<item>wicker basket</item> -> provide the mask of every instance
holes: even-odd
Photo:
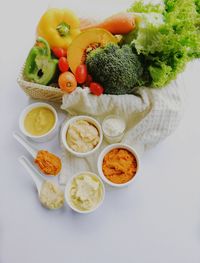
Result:
[[[58,88],[53,87],[49,86],[42,85],[35,83],[30,82],[25,80],[23,76],[23,72],[24,66],[21,70],[18,78],[17,81],[19,85],[26,94],[31,97],[35,99],[38,99],[45,100],[61,104],[62,100],[63,92]]]

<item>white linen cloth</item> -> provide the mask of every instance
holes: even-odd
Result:
[[[134,147],[141,156],[144,151],[152,147],[161,141],[173,132],[180,122],[183,112],[185,97],[185,80],[183,80],[186,70],[184,74],[180,74],[176,80],[171,82],[168,86],[161,89],[156,89],[144,88],[140,89],[141,98],[133,95],[103,95],[99,97],[89,94],[88,89],[77,88],[72,94],[63,96],[63,100],[61,108],[65,110],[69,113],[68,118],[72,115],[89,115],[94,117],[101,122],[107,115],[114,114],[120,115],[125,119],[127,126],[125,135],[122,141]],[[105,18],[112,14],[126,10],[133,2],[133,0],[115,1],[92,1],[87,0],[84,6],[91,6],[83,11],[82,6],[77,6],[76,1],[69,2],[71,8],[75,10],[80,17],[93,17],[97,20]],[[62,145],[63,151],[62,161],[63,167],[60,177],[60,183],[65,184],[68,177],[80,171],[89,170],[96,172],[96,166],[98,155],[101,150],[106,144],[104,142],[99,150],[89,158],[77,158],[67,153]],[[61,0],[51,0],[51,6],[58,6],[58,2],[65,7],[65,1]],[[143,1],[163,4],[163,0],[147,0]],[[106,2],[106,10],[104,2]]]
[[[126,131],[124,136],[122,142],[130,145],[135,148],[139,155],[142,155],[144,151],[152,147],[161,141],[173,132],[178,125],[183,113],[183,107],[185,99],[185,88],[183,78],[183,74],[180,74],[176,80],[171,82],[167,87],[161,89],[141,88],[140,93],[141,97],[130,95],[105,95],[97,96],[90,94],[88,89],[77,88],[72,94],[63,96],[63,100],[61,108],[65,110],[69,113],[69,117],[73,115],[89,115],[96,118],[101,122],[108,115],[116,114],[122,116],[126,122]],[[99,150],[89,158],[77,158],[66,152],[63,146],[63,154],[62,158],[63,164],[63,168],[60,177],[60,183],[65,184],[67,180],[68,176],[72,175],[80,171],[89,170],[97,173],[97,167],[96,167],[98,156],[102,148],[107,144],[104,142]]]

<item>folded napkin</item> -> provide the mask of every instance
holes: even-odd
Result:
[[[69,113],[68,117],[75,115],[89,115],[95,118],[101,122],[108,115],[120,115],[126,122],[127,127],[122,142],[134,147],[139,154],[142,155],[144,151],[152,147],[161,141],[169,135],[175,130],[181,119],[183,112],[183,107],[185,99],[185,88],[182,74],[180,74],[176,80],[172,82],[166,87],[162,89],[140,88],[140,96],[130,95],[102,95],[99,97],[90,94],[88,88],[77,88],[72,94],[63,96],[63,100],[61,108]],[[65,184],[67,179],[70,176],[80,171],[88,170],[96,172],[97,159],[101,149],[105,147],[107,143],[103,142],[101,148],[94,154],[90,157],[86,158],[77,158],[66,152],[63,146],[63,170],[60,176],[60,183]]]

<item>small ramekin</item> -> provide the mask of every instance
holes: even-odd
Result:
[[[19,127],[21,131],[24,135],[28,137],[32,140],[36,142],[45,142],[51,139],[55,136],[57,130],[58,122],[58,118],[56,110],[55,110],[50,104],[41,102],[37,102],[32,104],[31,104],[24,109],[21,113],[19,119]],[[53,113],[55,117],[55,121],[54,125],[51,130],[44,134],[39,136],[35,136],[31,134],[25,129],[24,125],[24,121],[27,114],[33,109],[40,107],[44,107],[50,109]]]
[[[139,171],[140,166],[140,162],[138,153],[130,146],[125,144],[119,143],[114,144],[110,145],[103,149],[99,156],[97,164],[98,172],[103,181],[109,185],[113,187],[115,187],[119,188],[127,186],[131,184],[134,180]],[[104,157],[108,153],[114,149],[125,149],[127,150],[135,156],[137,163],[137,169],[136,173],[132,179],[131,179],[127,182],[122,184],[118,184],[114,183],[107,179],[103,172],[102,166]]]
[[[81,116],[77,116],[73,117],[66,122],[63,126],[61,132],[61,140],[63,144],[67,151],[68,151],[72,154],[77,157],[83,158],[93,154],[100,146],[102,142],[103,138],[103,134],[101,126],[97,120],[91,117],[82,115]],[[90,151],[86,152],[77,152],[72,149],[72,147],[71,149],[67,143],[66,137],[69,126],[71,124],[77,121],[78,120],[83,120],[87,121],[96,127],[99,133],[99,135],[100,139],[98,144]]]
[[[109,144],[112,144],[121,142],[122,139],[124,135],[126,127],[126,123],[124,119],[121,117],[117,115],[110,115],[108,116],[104,119],[102,123],[102,127],[104,138]],[[109,119],[111,119],[112,118],[117,119],[122,121],[124,125],[124,127],[122,131],[118,134],[114,136],[107,134],[104,128],[105,121]]]
[[[72,210],[76,211],[77,213],[86,214],[93,212],[98,208],[100,207],[103,202],[105,198],[105,189],[104,184],[99,176],[98,176],[94,173],[87,171],[82,171],[84,172],[80,172],[71,177],[70,179],[66,185],[64,193],[66,202]],[[80,210],[76,207],[73,204],[70,199],[69,193],[71,186],[72,182],[74,179],[75,178],[83,174],[87,174],[92,176],[96,178],[97,178],[100,183],[102,187],[102,196],[100,202],[93,208],[89,210]]]

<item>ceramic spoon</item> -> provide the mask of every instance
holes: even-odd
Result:
[[[13,132],[13,136],[27,151],[31,154],[34,159],[35,160],[37,156],[38,152],[37,150],[33,148],[29,142],[17,132],[15,132],[17,131]],[[54,175],[48,174],[48,176],[55,176],[55,173]],[[56,175],[58,175],[57,173]]]
[[[46,204],[43,204],[41,200],[40,199],[40,195],[42,186],[45,181],[46,181],[42,176],[31,163],[25,156],[21,156],[20,158],[19,156],[19,161],[24,167],[27,171],[33,180],[36,186],[38,193],[39,199],[43,206],[44,206],[49,209],[55,210],[61,208],[61,206],[56,208],[51,208],[53,207],[46,206]]]
[[[13,132],[13,137],[23,146],[24,146],[25,149],[31,154],[34,159],[35,159],[37,155],[37,151],[34,149],[33,148],[26,139],[21,136],[18,132]]]
[[[45,180],[43,178],[33,165],[31,163],[25,156],[21,156],[20,158],[19,156],[19,161],[24,167],[32,178],[35,184],[39,195],[40,195],[41,188],[43,183],[44,183]]]

